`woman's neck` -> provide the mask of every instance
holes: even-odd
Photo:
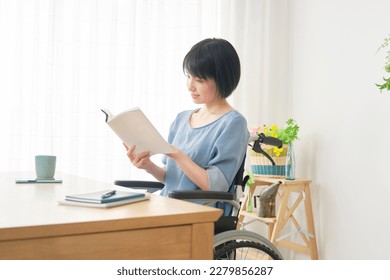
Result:
[[[214,105],[209,104],[205,104],[202,108],[198,110],[193,113],[190,119],[190,125],[194,128],[203,126],[208,124],[214,121],[219,118],[226,113],[235,109],[225,100],[227,99],[224,99],[219,102],[214,104]]]
[[[220,100],[217,101],[219,102],[215,102],[211,104],[204,104],[204,106],[200,109],[200,113],[201,113],[205,115],[211,115],[215,116],[215,115],[219,116],[224,114],[234,109],[233,108],[226,99],[222,99]]]

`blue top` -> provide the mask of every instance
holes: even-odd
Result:
[[[234,183],[233,180],[240,167],[245,155],[249,138],[249,134],[245,118],[237,110],[229,111],[216,120],[208,124],[201,127],[193,128],[190,125],[190,118],[194,110],[188,110],[178,114],[171,126],[168,137],[168,142],[188,155],[197,164],[207,170],[210,190],[227,192]],[[162,157],[166,168],[165,186],[160,194],[167,196],[171,190],[194,190],[199,189],[183,172],[173,159],[166,156]]]

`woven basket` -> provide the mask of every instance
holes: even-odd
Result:
[[[262,149],[268,154],[270,155],[275,162],[275,165],[272,165],[271,161],[266,157],[263,154],[257,153],[252,150],[249,151],[250,157],[250,161],[253,174],[264,175],[281,176],[285,176],[285,171],[286,157],[288,149],[288,145],[283,145],[283,150],[278,157],[274,152],[274,146],[262,145]]]

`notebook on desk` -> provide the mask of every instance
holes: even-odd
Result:
[[[69,195],[65,196],[65,198],[58,201],[59,204],[68,205],[90,207],[109,208],[121,205],[133,203],[149,199],[149,195],[145,193],[124,191],[108,190],[103,191],[93,192],[88,193]]]
[[[134,203],[147,200],[149,199],[149,195],[146,195],[146,196],[133,199],[129,199],[125,200],[117,201],[106,203],[101,204],[91,203],[87,203],[74,201],[64,200],[66,199],[60,200],[57,202],[61,205],[80,206],[85,207],[104,208],[110,208],[122,205]]]

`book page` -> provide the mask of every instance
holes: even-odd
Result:
[[[135,153],[140,153],[145,151],[149,151],[151,155],[158,154],[165,154],[173,152],[172,146],[168,144],[144,114],[139,108],[134,108],[110,118],[107,123],[112,129],[127,146],[136,145]]]

